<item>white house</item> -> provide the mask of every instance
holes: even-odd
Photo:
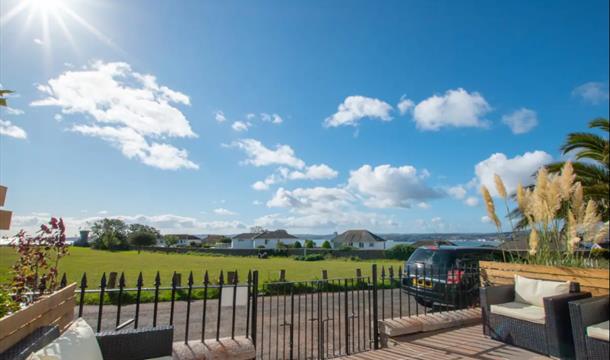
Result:
[[[331,244],[334,249],[338,249],[343,246],[347,246],[358,249],[365,250],[382,250],[386,249],[387,241],[379,236],[374,234],[367,230],[349,230],[337,236],[331,240]]]
[[[167,236],[176,236],[178,240],[176,244],[176,246],[185,247],[191,246],[192,244],[197,245],[201,245],[203,241],[202,240],[202,239],[194,235],[186,234],[170,234]]]
[[[286,232],[286,230],[277,230],[273,231],[265,231],[258,233],[245,233],[237,235],[232,238],[231,247],[233,249],[254,249],[258,248],[275,249],[281,243],[288,245],[292,245],[298,241],[298,238]]]

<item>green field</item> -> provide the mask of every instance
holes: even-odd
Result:
[[[157,270],[159,270],[163,285],[168,285],[173,272],[182,273],[183,280],[187,278],[189,272],[193,271],[196,282],[201,284],[204,270],[208,271],[212,280],[216,280],[221,270],[228,271],[237,270],[241,278],[246,277],[248,270],[258,270],[261,282],[278,279],[280,269],[285,269],[287,279],[291,281],[319,279],[323,269],[328,271],[329,278],[350,277],[355,276],[355,269],[360,268],[365,275],[370,273],[371,264],[376,263],[380,266],[400,266],[402,262],[386,260],[370,260],[354,261],[346,259],[335,259],[311,262],[297,261],[288,257],[274,257],[266,259],[259,259],[255,257],[245,257],[190,254],[170,254],[130,251],[112,252],[72,247],[68,256],[60,261],[60,274],[65,272],[70,282],[79,281],[84,271],[90,281],[97,283],[104,272],[124,272],[128,285],[134,285],[139,271],[143,273],[145,286],[151,286]],[[6,283],[10,278],[10,268],[16,259],[17,255],[11,247],[0,247],[0,282]]]

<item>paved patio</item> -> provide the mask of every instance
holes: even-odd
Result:
[[[457,329],[415,334],[395,338],[389,342],[388,347],[380,350],[366,352],[344,357],[340,359],[365,360],[395,360],[420,359],[424,360],[441,359],[502,359],[515,360],[550,359],[547,357],[483,337],[481,324]]]

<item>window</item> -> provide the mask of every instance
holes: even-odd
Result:
[[[265,246],[266,245],[268,244],[268,240],[266,238],[264,241]]]
[[[360,242],[359,244],[359,248],[364,248],[364,243]]]
[[[369,247],[374,247],[374,243],[370,242],[372,243],[369,243]]]

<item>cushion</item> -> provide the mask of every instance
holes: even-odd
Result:
[[[587,335],[592,338],[605,341],[610,341],[609,336],[610,338],[609,321],[605,321],[605,322],[600,323],[589,326],[586,330],[587,330]]]
[[[541,307],[544,307],[543,298],[559,295],[568,294],[570,290],[570,282],[560,282],[531,279],[517,275],[515,275],[515,302],[528,304]]]
[[[490,306],[490,312],[493,314],[501,315],[517,319],[531,322],[539,324],[545,324],[545,313],[543,307],[517,302],[509,302]]]
[[[85,359],[90,360],[103,360],[102,354],[100,349],[94,332],[84,319],[78,317],[62,335],[45,347],[31,355],[27,360],[81,360]]]

